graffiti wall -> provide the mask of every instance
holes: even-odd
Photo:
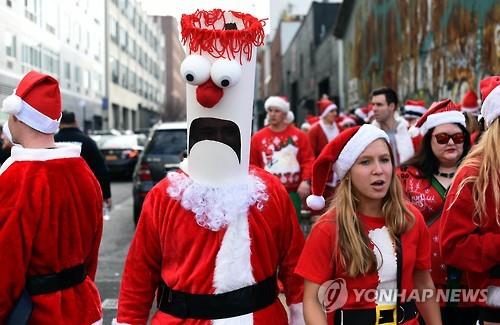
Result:
[[[397,90],[401,101],[409,97],[424,99],[428,105],[435,100],[446,97],[459,101],[469,88],[477,91],[479,81],[486,75],[500,73],[500,0],[355,0],[355,5],[350,17],[344,40],[346,76],[345,83],[347,104],[351,109],[367,102],[372,88],[383,86],[390,86]]]

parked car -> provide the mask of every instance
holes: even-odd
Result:
[[[105,162],[110,174],[115,175],[119,175],[128,177],[132,176],[136,164],[139,156],[143,149],[147,138],[143,135],[132,134],[130,135],[106,135],[102,136],[98,144],[98,146],[105,159]]]
[[[135,224],[137,224],[145,197],[155,184],[164,178],[168,171],[177,169],[187,149],[187,126],[186,122],[169,122],[155,125],[152,130],[149,138],[144,150],[140,156],[133,175],[133,197],[134,207],[133,216]]]

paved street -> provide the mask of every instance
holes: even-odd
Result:
[[[104,225],[103,236],[100,249],[98,270],[96,280],[101,296],[103,304],[104,318],[104,325],[110,325],[112,319],[116,314],[116,308],[118,293],[124,261],[134,232],[134,227],[132,217],[132,185],[130,181],[114,181],[112,184],[112,190],[113,208],[110,214],[110,219],[104,221]]]

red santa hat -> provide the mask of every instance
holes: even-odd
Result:
[[[48,75],[39,73],[35,71],[29,71],[19,83],[13,94],[7,97],[3,102],[2,111],[15,116],[21,121],[37,131],[48,134],[53,134],[58,131],[60,119],[62,115],[60,90],[57,80]]]
[[[422,135],[424,135],[431,129],[437,126],[445,124],[456,123],[460,124],[466,128],[466,124],[465,117],[460,110],[459,106],[454,103],[449,99],[445,99],[437,102],[434,102],[424,115],[419,119],[415,125],[415,127],[419,128]]]
[[[322,195],[333,164],[334,171],[338,178],[342,179],[351,168],[357,159],[366,148],[369,145],[377,139],[383,139],[389,143],[388,135],[379,128],[370,124],[365,124],[361,126],[356,126],[343,131],[336,137],[326,145],[314,163],[312,174],[312,194],[306,200],[307,204],[311,209],[319,210],[324,209],[325,201]]]
[[[320,115],[320,118],[323,118],[330,112],[338,109],[336,105],[331,101],[325,98],[320,100],[316,102],[316,104],[318,108],[318,111]]]
[[[479,114],[480,106],[477,94],[474,91],[470,90],[465,93],[465,94],[462,100],[461,107],[462,112],[468,112],[477,115]]]
[[[487,128],[492,124],[494,120],[500,116],[500,76],[492,76],[484,79],[480,82],[480,88],[483,101],[481,110],[481,114],[485,121]]]
[[[340,119],[339,123],[342,128],[347,128],[352,127],[357,125],[356,120],[351,117],[352,116],[346,115],[342,115],[340,118]]]
[[[426,112],[425,103],[423,100],[412,100],[410,99],[405,102],[403,116],[406,118],[420,118]]]
[[[354,114],[359,118],[366,122],[370,121],[369,120],[373,115],[373,106],[370,102],[367,106],[358,108],[354,111]]]
[[[293,112],[290,111],[290,105],[286,96],[270,96],[265,102],[264,106],[266,111],[269,112],[269,108],[273,107],[288,114],[287,115],[285,122],[289,124],[293,122],[294,120],[294,116]]]

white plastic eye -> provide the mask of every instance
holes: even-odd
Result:
[[[216,85],[222,88],[226,88],[231,87],[237,84],[240,79],[242,74],[242,70],[241,66],[237,61],[224,59],[217,59],[212,65],[210,74],[213,81]]]
[[[183,61],[181,65],[180,70],[182,76],[187,83],[193,85],[199,85],[205,82],[209,79],[210,75],[210,63],[207,59],[202,56],[198,55],[188,55]]]

